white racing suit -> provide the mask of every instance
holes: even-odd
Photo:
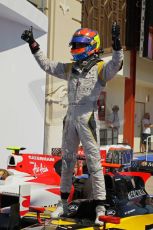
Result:
[[[85,60],[82,64],[74,63],[75,64],[66,63],[66,64],[58,62],[51,61],[44,57],[43,52],[40,50],[34,54],[35,58],[42,69],[48,73],[54,76],[68,81],[68,109],[67,113],[64,124],[65,123],[63,132],[62,149],[63,153],[62,164],[61,187],[61,193],[70,193],[71,188],[72,184],[72,176],[74,171],[74,167],[76,162],[76,155],[80,141],[83,146],[86,158],[88,169],[91,177],[93,193],[93,200],[105,200],[105,188],[104,177],[102,173],[101,159],[99,149],[99,145],[97,142],[96,130],[97,118],[97,101],[102,90],[103,90],[105,83],[109,80],[113,78],[118,71],[121,65],[123,57],[123,50],[113,52],[112,60],[107,63],[104,63],[100,74],[98,76],[98,65],[96,64],[90,68],[87,72],[83,70],[86,63]]]

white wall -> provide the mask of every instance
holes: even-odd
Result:
[[[148,85],[150,87],[151,84],[153,87],[153,80],[152,76],[153,70],[153,61],[150,60],[146,58],[140,58],[138,54],[137,53],[136,68],[136,81],[141,83],[144,86]],[[129,51],[125,51],[124,54],[124,61],[123,70],[123,74],[125,77],[129,77],[130,75],[130,53]]]
[[[112,112],[112,109],[113,105],[118,105],[119,107],[119,111],[118,113],[120,122],[119,137],[119,142],[123,142],[123,134],[124,116],[124,83],[125,79],[124,77],[120,77],[116,76],[116,77],[112,79],[112,80],[107,83],[106,88],[105,90],[107,94],[106,95],[106,116]]]
[[[150,114],[150,120],[152,124],[153,122],[153,87],[148,87],[140,85],[137,85],[136,92],[136,101],[139,102],[144,103],[145,105],[145,112],[149,112]],[[152,132],[153,134],[153,129]]]
[[[3,156],[9,152],[5,150],[5,146],[12,145],[23,146],[27,148],[27,152],[43,152],[44,122],[44,99],[45,77],[45,73],[40,69],[30,51],[29,47],[20,39],[22,32],[29,27],[27,27],[18,23],[0,17],[0,29],[1,33],[0,40],[0,61],[1,65],[0,72],[1,81],[0,88],[0,136],[0,167],[6,163],[6,158]],[[47,39],[47,35],[43,32],[36,30],[34,30],[35,37],[37,37],[37,41],[41,44],[42,49],[46,51]]]
[[[73,0],[62,1],[60,0],[53,0],[51,6],[51,12],[52,12],[50,20],[49,25],[51,32],[50,38],[52,38],[50,44],[51,48],[50,52],[50,56],[53,60],[67,62],[71,62],[72,57],[70,51],[69,43],[74,33],[77,29],[81,27],[81,11],[82,5],[79,1]],[[48,108],[46,114],[49,116],[46,116],[45,136],[45,147],[44,145],[45,152],[49,153],[51,152],[51,148],[56,147],[61,147],[62,138],[63,120],[67,110],[67,107],[62,105],[64,101],[61,95],[65,95],[67,88],[67,81],[62,81],[57,78],[53,77],[53,80],[50,79],[50,89],[48,98],[49,102],[46,107]],[[57,101],[60,99],[62,99],[62,103]],[[53,100],[53,98],[57,99],[57,100]]]

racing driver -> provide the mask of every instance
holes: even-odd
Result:
[[[106,199],[105,185],[104,178],[102,171],[101,160],[99,149],[98,133],[97,108],[97,101],[101,92],[104,88],[107,81],[111,80],[121,68],[123,56],[123,51],[120,42],[120,26],[113,22],[112,29],[112,45],[113,49],[112,60],[111,60],[105,64],[100,57],[100,39],[97,31],[87,28],[78,29],[74,34],[70,42],[71,49],[71,53],[73,57],[73,63],[63,63],[49,60],[42,52],[39,45],[34,39],[32,29],[23,31],[21,38],[28,43],[32,53],[40,66],[45,72],[58,78],[63,79],[68,81],[68,108],[64,123],[62,145],[62,168],[60,189],[61,193],[61,200],[60,200],[56,210],[51,215],[52,218],[57,218],[62,215],[66,215],[68,211],[68,199],[72,184],[72,180],[76,159],[76,155],[80,141],[84,149],[87,164],[92,183],[93,197],[96,204],[96,218],[95,223],[99,225],[103,225],[103,222],[99,221],[98,217],[105,214],[104,200]]]

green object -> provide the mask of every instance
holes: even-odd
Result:
[[[5,149],[10,150],[13,152],[11,153],[18,154],[19,154],[20,149],[21,150],[25,150],[27,148],[23,147],[14,146],[10,146]]]

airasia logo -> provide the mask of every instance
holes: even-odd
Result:
[[[47,167],[45,165],[44,167],[42,163],[41,162],[39,166],[36,162],[32,162],[30,163],[34,165],[32,170],[34,174],[42,174],[49,171]]]

